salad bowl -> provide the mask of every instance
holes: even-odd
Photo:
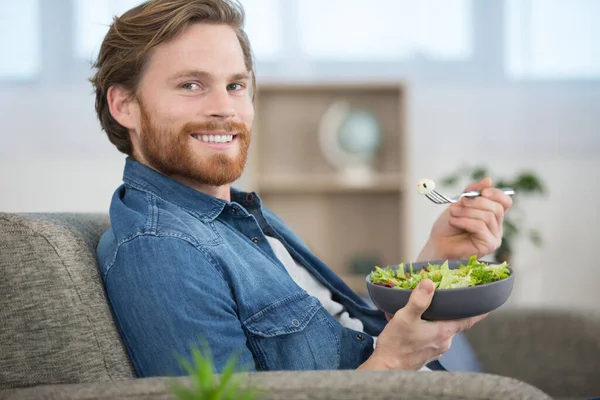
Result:
[[[376,267],[366,278],[366,283],[369,295],[375,306],[380,310],[388,314],[393,315],[407,304],[413,291],[421,280],[426,279],[432,280],[436,288],[430,305],[422,315],[422,319],[429,320],[453,320],[476,316],[488,313],[502,306],[509,298],[513,289],[514,277],[514,271],[507,263],[497,264],[478,260],[475,256],[467,260],[441,260],[400,264],[394,268],[390,267],[382,268]]]

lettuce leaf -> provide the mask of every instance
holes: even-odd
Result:
[[[505,262],[501,264],[492,264],[479,261],[476,256],[472,256],[469,260],[466,265],[461,265],[456,269],[449,269],[448,259],[440,265],[436,264],[430,264],[425,268],[415,272],[411,262],[409,269],[410,272],[406,272],[406,265],[402,262],[395,270],[389,266],[385,268],[375,267],[375,271],[371,272],[371,282],[381,285],[398,289],[404,289],[413,290],[424,279],[429,279],[433,281],[436,289],[449,289],[470,287],[490,283],[507,278],[510,274],[509,265]]]

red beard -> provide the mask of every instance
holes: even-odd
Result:
[[[245,167],[250,141],[250,129],[243,123],[232,121],[223,122],[187,123],[180,129],[161,126],[151,119],[144,107],[140,103],[142,136],[140,152],[151,166],[167,176],[176,176],[190,179],[202,184],[213,186],[220,186],[232,183],[240,177]],[[225,154],[214,154],[203,158],[194,151],[191,133],[204,131],[225,131],[231,134],[235,134],[239,150],[237,157],[233,158]]]

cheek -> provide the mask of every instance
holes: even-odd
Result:
[[[251,129],[254,117],[254,109],[251,98],[245,97],[240,99],[240,101],[236,105],[236,113],[241,121],[243,121]]]
[[[187,99],[174,99],[174,101],[169,102],[162,107],[159,112],[160,114],[160,119],[168,123],[176,123],[179,121],[189,121],[190,117],[198,113],[202,108],[203,104],[196,99],[190,98]]]

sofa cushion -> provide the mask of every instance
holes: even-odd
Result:
[[[261,392],[260,400],[396,400],[400,399],[419,400],[504,400],[510,399],[529,400],[552,400],[544,392],[517,380],[493,375],[476,373],[416,372],[370,371],[349,371],[301,371],[261,372],[249,374],[247,383]],[[181,378],[148,378],[119,382],[108,385],[101,383],[90,383],[74,385],[54,385],[0,392],[0,400],[33,400],[38,399],[55,400],[121,400],[142,399],[163,400],[175,398],[171,389],[172,381],[189,385],[191,380],[185,376]]]
[[[515,378],[539,388],[555,398],[563,398],[576,397],[586,399],[600,396],[600,318],[600,314],[586,311],[520,307],[516,310],[506,307],[495,312],[466,332],[466,336],[478,355],[486,371],[490,373]]]
[[[109,226],[108,216],[104,215],[78,214],[0,214],[0,389],[54,383],[72,383],[110,380],[134,377],[134,372],[113,320],[97,270],[95,249],[100,236]]]

